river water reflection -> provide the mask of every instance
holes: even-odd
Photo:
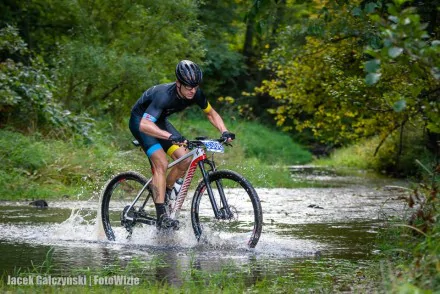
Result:
[[[49,208],[39,209],[29,206],[27,202],[0,202],[0,271],[10,275],[25,270],[37,269],[43,265],[50,247],[52,256],[51,271],[59,274],[68,273],[76,269],[97,269],[119,267],[133,260],[148,261],[149,271],[142,271],[142,279],[166,281],[178,284],[187,270],[193,267],[206,271],[216,271],[229,264],[247,269],[255,279],[268,278],[283,275],[287,277],[298,273],[299,269],[306,267],[317,260],[336,260],[340,263],[349,262],[361,265],[375,255],[374,240],[384,219],[394,215],[401,215],[404,209],[403,200],[398,200],[395,192],[383,188],[388,185],[401,185],[402,183],[387,179],[373,180],[362,177],[337,177],[326,174],[308,179],[312,181],[327,181],[334,184],[331,188],[271,189],[257,189],[262,203],[264,218],[263,233],[255,251],[237,247],[233,243],[217,248],[197,244],[192,232],[187,205],[181,213],[181,221],[187,225],[171,236],[157,235],[154,228],[137,228],[131,240],[109,242],[104,239],[95,222],[98,205],[98,196],[86,201],[49,201]]]

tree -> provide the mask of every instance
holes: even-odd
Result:
[[[90,119],[84,117],[74,116],[60,104],[53,99],[53,92],[56,88],[53,81],[47,73],[49,72],[47,67],[42,60],[40,56],[32,54],[28,49],[27,45],[20,37],[17,28],[11,26],[7,26],[0,31],[0,126],[7,124],[12,125],[26,131],[32,131],[44,129],[47,126],[54,126],[61,127],[61,130],[69,133],[73,131],[86,136],[91,123]],[[25,61],[29,66],[22,62]]]
[[[379,134],[384,141],[390,134],[399,131],[410,122],[437,132],[438,118],[438,93],[439,83],[435,67],[438,63],[438,43],[427,35],[425,41],[420,40],[424,33],[424,29],[414,8],[400,11],[396,5],[389,5],[388,11],[381,2],[371,1],[359,1],[354,3],[332,2],[323,7],[316,6],[315,14],[312,13],[304,24],[284,27],[278,38],[279,47],[271,52],[265,60],[265,66],[273,71],[275,77],[264,81],[257,92],[270,94],[279,105],[270,110],[278,124],[288,131],[299,131],[310,130],[316,138],[328,144],[348,144],[358,139]],[[409,19],[411,24],[404,27],[395,24],[393,20],[399,12],[404,14],[399,20],[403,24]],[[391,34],[393,39],[387,38],[385,34]],[[388,15],[391,22],[386,21]],[[364,71],[368,73],[366,79]]]
[[[197,2],[184,0],[174,1],[168,0],[160,1],[146,0],[98,1],[36,0],[28,1],[5,2],[1,4],[1,25],[10,22],[16,23],[20,31],[30,45],[30,49],[40,54],[51,68],[57,86],[54,95],[54,99],[62,102],[70,109],[76,113],[87,111],[95,116],[105,113],[120,117],[128,113],[132,104],[146,88],[160,82],[172,81],[175,66],[179,60],[186,58],[200,61],[206,52],[201,44],[202,31],[197,19],[198,13]]]

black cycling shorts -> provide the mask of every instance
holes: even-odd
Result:
[[[170,157],[174,151],[179,148],[179,145],[171,144],[173,143],[169,140],[160,139],[146,134],[140,131],[140,124],[142,117],[134,115],[131,115],[129,122],[129,127],[134,137],[138,140],[146,154],[150,158],[153,153],[162,148]],[[166,117],[165,119],[156,121],[155,123],[160,129],[165,130],[174,135],[180,136],[180,134],[168,120]]]

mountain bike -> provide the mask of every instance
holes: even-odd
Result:
[[[169,216],[173,219],[177,219],[197,169],[201,171],[201,177],[195,190],[190,209],[192,229],[198,242],[209,243],[210,237],[216,245],[232,240],[253,249],[258,243],[262,229],[263,220],[261,204],[257,193],[249,181],[236,172],[229,170],[218,170],[214,161],[214,154],[224,153],[224,146],[231,145],[223,139],[208,139],[199,137],[194,140],[187,141],[186,149],[191,150],[184,156],[168,164],[168,169],[191,157],[191,162],[183,178],[183,182],[176,198],[172,199],[167,195],[165,201]],[[138,172],[129,171],[120,173],[110,179],[106,184],[101,195],[101,215],[103,227],[108,240],[112,241],[130,238],[135,227],[156,226],[156,212],[152,192],[149,185],[152,179],[148,179]],[[207,157],[212,154],[211,160]],[[138,142],[132,141],[138,146]]]

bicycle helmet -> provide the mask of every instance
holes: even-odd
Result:
[[[203,74],[202,75],[202,71],[197,64],[191,61],[187,60],[182,60],[177,64],[176,69],[176,76],[178,80],[179,81],[183,84],[187,86],[194,87],[198,86],[201,83]]]

